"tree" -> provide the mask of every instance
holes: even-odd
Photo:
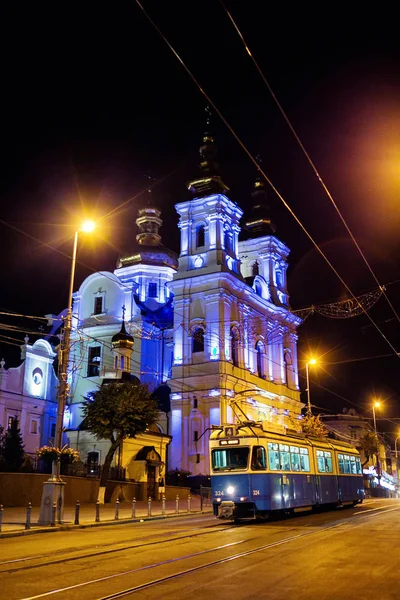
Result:
[[[17,417],[13,418],[10,428],[7,431],[3,438],[2,447],[2,453],[5,463],[6,470],[10,472],[16,472],[20,470],[25,458],[24,446],[21,433],[19,427],[19,423]]]
[[[103,498],[111,464],[117,449],[125,438],[133,438],[144,431],[158,419],[157,403],[151,396],[146,386],[139,383],[124,382],[106,383],[98,390],[92,393],[85,403],[83,409],[87,429],[93,433],[98,440],[105,439],[109,440],[111,444],[104,461],[101,475],[99,497]]]
[[[364,435],[359,438],[359,446],[363,452],[365,456],[366,460],[363,462],[363,467],[375,453],[377,457],[379,449],[379,443],[378,436],[372,431],[367,431]]]
[[[312,415],[307,415],[301,420],[302,431],[307,435],[311,435],[319,437],[326,437],[328,433],[328,429],[326,427],[321,421],[319,415],[316,416]]]

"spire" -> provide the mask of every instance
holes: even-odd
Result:
[[[154,206],[151,187],[148,188],[147,193],[146,206],[138,210],[138,217],[135,221],[139,231],[136,237],[138,245],[149,246],[161,246],[161,237],[157,230],[162,226],[161,211]],[[149,174],[148,178],[153,179]]]
[[[270,235],[275,233],[276,227],[270,216],[270,210],[268,204],[268,196],[264,180],[258,176],[253,185],[253,190],[251,194],[252,200],[251,212],[247,219],[246,218],[245,228],[252,237],[259,237],[263,235]],[[260,157],[256,157],[258,164],[262,162]]]
[[[134,344],[134,337],[127,333],[125,326],[125,313],[126,309],[124,305],[122,308],[123,315],[121,329],[119,333],[115,334],[112,338],[112,344],[113,348],[124,348],[131,349]]]
[[[197,196],[205,196],[214,193],[224,193],[229,190],[222,180],[218,173],[218,165],[216,161],[217,149],[213,135],[209,131],[211,112],[208,105],[205,110],[206,114],[206,131],[203,136],[199,150],[201,159],[200,164],[200,177],[189,182],[187,186],[189,190]]]

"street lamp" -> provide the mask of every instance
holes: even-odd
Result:
[[[80,232],[92,232],[95,228],[95,223],[92,221],[85,221],[82,225],[80,230],[75,231],[74,238],[69,287],[68,303],[63,336],[61,337],[59,359],[59,383],[57,397],[58,402],[57,409],[57,415],[55,437],[55,448],[61,450],[62,444],[63,425],[64,411],[69,391],[68,376],[68,369],[70,350],[70,340],[72,325],[72,299],[74,283],[78,238]],[[64,491],[63,487],[65,484],[60,478],[61,457],[59,453],[57,460],[53,461],[51,478],[44,485],[39,520],[39,524],[50,524],[54,521],[53,506],[56,505],[58,516],[58,521],[62,523],[64,500]]]
[[[70,349],[70,338],[72,326],[72,299],[75,273],[77,249],[79,231],[77,230],[74,236],[73,250],[71,266],[69,289],[67,312],[65,321],[64,334],[60,346],[60,367],[59,371],[58,404],[55,437],[55,447],[61,450],[62,444],[63,423],[65,407],[69,391],[68,376],[68,369]],[[81,232],[90,233],[95,229],[96,225],[92,220],[85,220],[81,227]],[[53,477],[60,481],[60,469],[61,459],[59,455],[56,465],[53,464]],[[54,466],[56,466],[56,471],[54,474]]]
[[[376,420],[376,416],[375,409],[380,407],[381,406],[381,402],[377,401],[375,401],[372,407],[373,413],[374,429],[376,438],[377,446],[377,456],[376,454],[377,462],[377,467],[378,483],[379,486],[380,482],[380,475],[381,477],[380,470],[379,449],[379,440],[377,432]]]
[[[306,373],[307,393],[307,416],[311,416],[312,412],[311,408],[310,393],[309,371],[309,365],[315,365],[317,364],[317,360],[315,358],[311,358],[307,363],[306,361]]]
[[[400,440],[400,435],[398,435],[395,441],[395,448],[396,462],[397,460],[398,455],[397,446],[397,442],[399,438]]]
[[[376,419],[375,408],[379,408],[381,404],[379,401],[375,401],[372,408],[373,409],[373,413],[374,427],[375,434],[377,435]]]

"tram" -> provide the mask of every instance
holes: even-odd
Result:
[[[265,423],[247,421],[232,425],[214,426],[210,438],[211,481],[214,513],[218,518],[236,520],[270,516],[274,512],[294,512],[324,506],[338,507],[362,502],[364,498],[363,476],[359,453],[351,444],[333,439],[319,438],[298,433],[277,433],[264,429]]]

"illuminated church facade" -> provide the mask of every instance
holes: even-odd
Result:
[[[98,452],[101,463],[109,443],[96,442],[84,428],[81,412],[83,399],[105,382],[123,379],[138,380],[147,384],[160,402],[160,418],[157,426],[136,440],[130,440],[124,446],[121,464],[128,469],[128,476],[136,478],[139,471],[134,459],[147,453],[142,449],[154,449],[161,465],[167,458],[169,469],[183,469],[195,474],[209,474],[208,433],[211,426],[246,419],[267,421],[271,431],[298,428],[302,405],[300,401],[297,353],[297,328],[302,322],[290,309],[286,275],[289,250],[274,234],[276,229],[269,217],[263,181],[256,180],[253,191],[251,214],[243,221],[243,209],[229,198],[228,190],[218,174],[213,136],[206,134],[200,149],[201,161],[199,177],[187,184],[193,198],[175,205],[179,217],[180,243],[179,256],[162,245],[159,230],[162,223],[160,211],[151,204],[138,211],[136,247],[120,259],[114,272],[99,272],[89,276],[74,295],[70,377],[71,393],[65,416],[68,439],[81,453]]]

